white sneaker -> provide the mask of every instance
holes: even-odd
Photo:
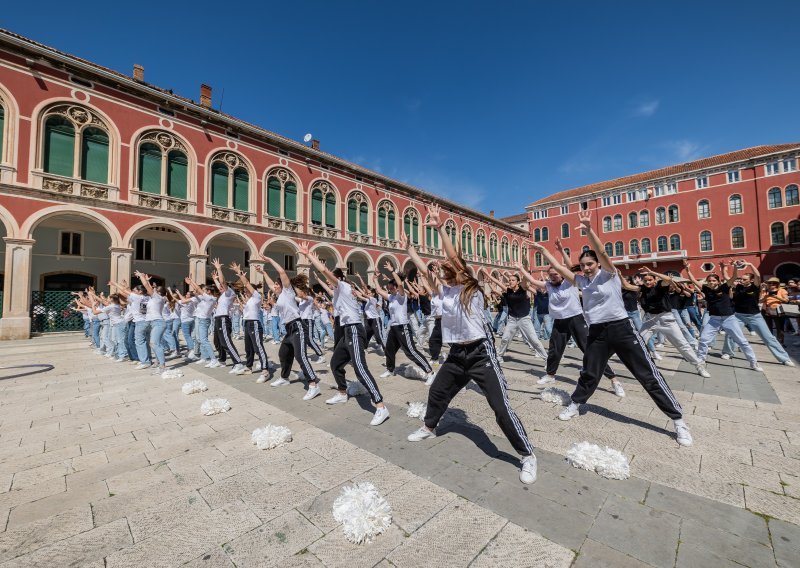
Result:
[[[270,383],[270,386],[275,387],[287,385],[291,384],[290,383],[287,379],[281,378],[280,377],[274,381]]]
[[[579,415],[579,405],[572,402],[559,413],[558,418],[563,421],[567,421]]]
[[[420,428],[408,435],[407,440],[413,442],[418,442],[427,439],[436,437],[436,434],[432,431],[429,430],[424,427],[420,427]]]
[[[537,458],[532,454],[529,456],[525,456],[521,461],[521,467],[519,475],[520,481],[525,484],[531,484],[535,482],[537,478]]]
[[[756,332],[754,331],[750,331],[750,335],[752,336],[756,336]]]
[[[703,365],[698,365],[696,368],[699,375],[705,378],[707,378],[711,377],[711,375],[706,369]]]
[[[786,366],[790,367],[794,367],[796,366],[794,362],[790,360],[788,360],[783,363]]]
[[[731,355],[723,353],[721,356],[721,358],[725,360],[729,360],[731,359]]]
[[[307,393],[303,396],[303,400],[307,401],[312,399],[321,394],[321,390],[318,385],[314,385],[309,387]]]
[[[152,371],[151,370],[151,375],[159,375],[166,371],[166,367],[154,367]]]
[[[205,368],[216,368],[220,366],[220,363],[215,359],[211,359],[206,363]]]
[[[332,405],[342,403],[346,403],[348,399],[348,395],[345,393],[337,392],[337,394],[330,398],[326,400],[326,404]]]
[[[556,381],[556,377],[552,375],[546,374],[539,379],[537,380],[537,384],[541,384],[539,385],[553,383]]]
[[[425,382],[426,387],[427,386],[431,386],[434,381],[436,377],[436,372],[432,372],[428,374],[427,374]]]
[[[198,359],[196,362],[196,364],[201,365],[206,365],[211,362],[209,361],[211,360],[203,359]]]
[[[236,364],[229,373],[230,374],[239,375],[243,375],[247,371],[246,367],[242,364]]]
[[[625,392],[621,382],[615,381],[616,382],[612,382],[612,385],[615,395],[621,398],[622,398],[626,397]]]
[[[384,407],[378,408],[377,409],[370,423],[371,426],[376,426],[381,424],[387,420],[390,416],[388,408]]]
[[[764,372],[764,369],[756,362],[757,363],[752,363],[750,367],[752,370],[760,372]]]
[[[186,360],[192,361],[198,359],[198,356],[193,353],[194,352],[189,352],[186,357],[188,359]]]
[[[321,355],[316,358],[316,359],[312,361],[312,363],[317,364],[322,364],[326,362],[326,359],[324,355]]]
[[[255,372],[263,370],[261,368],[260,362],[256,362],[253,364],[252,371]]]
[[[386,370],[378,377],[382,378],[386,378],[390,377],[394,375],[394,372],[392,371]]]
[[[261,384],[265,383],[267,380],[267,375],[262,373],[258,378],[257,377],[256,383]]]
[[[150,368],[152,364],[151,363],[147,363],[141,362],[135,366],[136,371],[137,370],[140,370]]]
[[[690,432],[688,426],[684,425],[676,425],[676,439],[679,445],[684,446],[692,446],[693,440]]]
[[[651,356],[654,360],[661,360],[664,358],[657,352],[653,352],[652,351]]]

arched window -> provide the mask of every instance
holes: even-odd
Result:
[[[548,241],[549,239],[549,230],[547,227],[543,227],[545,228],[542,228],[541,239],[543,241]]]
[[[668,209],[668,217],[669,223],[675,223],[679,222],[679,210],[677,205],[671,205]]]
[[[744,248],[745,244],[745,240],[744,229],[741,227],[734,227],[731,231],[731,247],[737,249]]]
[[[491,235],[489,241],[489,248],[490,258],[493,262],[498,260],[498,243],[496,235]]]
[[[318,181],[311,185],[311,221],[312,225],[336,228],[336,216],[337,202],[335,189],[328,181]]]
[[[771,225],[770,229],[771,233],[771,245],[786,245],[786,240],[784,230],[784,225],[780,222],[776,222]]]
[[[781,189],[777,187],[772,187],[768,192],[768,208],[777,208],[782,207],[782,200]]]
[[[87,108],[75,105],[57,105],[48,110],[44,116],[42,163],[43,172],[105,184],[108,183],[110,170],[108,126],[95,114]]]
[[[564,223],[561,227],[561,238],[568,238],[570,233],[569,229],[569,225],[568,223]]]
[[[649,254],[652,252],[651,247],[651,242],[649,238],[643,238],[641,241],[641,250],[642,254]]]
[[[452,219],[448,219],[445,224],[445,231],[449,238],[452,244],[455,246],[457,241],[457,228],[455,223]]]
[[[800,243],[800,220],[793,220],[788,223],[788,242],[791,244],[795,244]]]
[[[673,251],[677,251],[681,249],[681,243],[680,236],[676,234],[674,234],[670,236],[670,250]]]
[[[509,243],[506,237],[503,237],[501,244],[501,261],[505,263],[509,263],[511,259],[510,256],[510,252]]]
[[[396,230],[395,226],[396,222],[396,215],[394,206],[389,200],[384,200],[378,204],[378,237],[383,239],[396,240]]]
[[[742,199],[740,194],[734,194],[729,197],[729,214],[740,214],[743,212]]]
[[[610,232],[612,229],[612,220],[611,216],[607,216],[603,218],[603,232]]]
[[[541,239],[541,233],[539,228],[535,228],[537,229],[534,229],[534,241],[539,242]]]
[[[604,248],[605,252],[608,256],[614,256],[614,250],[612,242],[608,242],[604,244]]]
[[[426,247],[438,249],[439,247],[439,234],[438,229],[431,226],[425,225],[426,241]],[[426,216],[426,222],[430,219]]]
[[[413,244],[419,244],[419,226],[420,222],[419,218],[419,214],[416,209],[411,208],[406,210],[403,221],[404,233]]]
[[[482,230],[478,230],[476,237],[476,253],[478,257],[483,258],[487,258],[486,239],[485,235]]]
[[[543,264],[543,258],[541,253],[536,251],[535,256],[535,265],[538,266],[542,266]]]
[[[664,236],[659,236],[657,239],[657,251],[660,252],[666,252],[668,249],[668,241],[666,237]]]
[[[283,168],[275,168],[268,173],[267,178],[267,216],[277,218],[283,218],[293,221],[297,221],[297,181],[294,175],[290,171]]]
[[[705,252],[710,251],[713,249],[712,239],[712,235],[710,231],[706,230],[700,233],[700,250]]]
[[[618,214],[614,216],[613,221],[613,229],[614,231],[618,231],[622,230],[623,226],[622,214]]]
[[[628,224],[629,228],[637,228],[638,226],[638,214],[635,212],[630,212],[628,215]]]
[[[188,165],[187,150],[184,143],[169,133],[160,131],[154,131],[144,134],[139,142],[137,177],[136,185],[141,192],[170,196],[182,199],[187,199],[188,175]]]
[[[471,229],[465,225],[462,229],[461,234],[462,246],[462,250],[463,254],[469,255],[473,255],[473,243]]]
[[[642,227],[648,227],[650,224],[650,218],[649,211],[647,210],[642,210],[639,215],[639,226]]]
[[[793,184],[786,187],[785,192],[785,202],[786,206],[794,206],[800,204],[800,197],[798,193],[798,186]]]
[[[629,253],[632,255],[636,255],[640,254],[639,243],[638,239],[634,239],[629,242]]]
[[[512,262],[519,262],[519,245],[515,242],[516,243],[512,243],[511,250],[511,257]]]
[[[705,219],[710,218],[710,205],[708,200],[704,199],[699,201],[697,207],[698,215],[698,219]]]
[[[615,256],[623,256],[624,254],[624,245],[622,241],[617,241],[615,244],[615,251],[614,249]]]
[[[368,220],[369,212],[368,202],[366,196],[360,192],[352,192],[348,198],[347,209],[347,225],[349,233],[366,235],[369,234],[369,224]],[[415,210],[409,210],[414,212],[416,221],[413,226],[414,230],[406,233],[414,244],[419,244],[419,237],[418,233],[419,217]]]
[[[249,174],[246,164],[238,155],[231,152],[220,152],[211,159],[211,204],[216,206],[236,209],[242,211],[249,211]]]

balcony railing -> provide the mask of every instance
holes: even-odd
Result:
[[[637,264],[670,260],[681,260],[688,257],[687,250],[682,249],[679,250],[655,252],[632,255],[612,256],[611,259],[614,264]]]
[[[216,220],[229,221],[244,224],[252,224],[256,214],[250,212],[212,205],[210,205],[211,217]]]
[[[347,239],[352,242],[362,244],[370,244],[372,238],[368,235],[363,234],[359,233],[349,232],[347,234]]]
[[[115,186],[93,182],[46,173],[34,171],[33,175],[34,187],[47,191],[63,195],[70,195],[107,201],[117,201],[119,189]]]
[[[310,228],[311,228],[311,234],[315,236],[327,238],[332,239],[336,239],[340,238],[340,231],[334,227],[320,226],[322,225],[312,224]]]
[[[165,195],[155,194],[133,190],[132,192],[134,203],[140,206],[149,208],[178,213],[194,213],[195,207],[194,203],[187,200]]]
[[[281,230],[289,232],[302,232],[303,228],[302,223],[277,217],[273,217],[265,215],[264,218],[264,223],[268,228]]]

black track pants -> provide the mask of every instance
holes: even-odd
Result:
[[[385,352],[386,364],[387,370],[394,371],[396,355],[397,351],[402,348],[407,357],[415,364],[421,368],[427,373],[433,372],[429,363],[422,354],[418,351],[414,342],[413,335],[408,324],[391,326],[388,333]]]
[[[645,343],[636,329],[632,320],[624,319],[589,326],[589,331],[587,345],[584,351],[583,366],[576,389],[572,396],[572,401],[578,404],[586,403],[596,389],[603,371],[610,357],[616,354],[647,392],[662,412],[672,419],[680,419],[682,415],[682,408],[651,358]]]
[[[306,332],[299,318],[286,324],[286,334],[283,339],[279,348],[279,358],[281,366],[281,377],[287,379],[290,373],[293,359],[297,361],[307,380],[311,382],[317,382],[318,379],[309,361],[306,353],[307,341]]]
[[[230,316],[214,316],[214,344],[218,351],[218,360],[224,363],[226,360],[226,355],[229,355],[235,364],[241,364],[242,360],[231,338],[232,323]]]
[[[498,363],[494,347],[487,338],[466,345],[458,344],[451,345],[448,357],[439,370],[429,390],[426,414],[424,424],[434,430],[452,399],[472,380],[480,387],[495,415],[498,424],[516,451],[523,456],[532,455],[533,449],[521,422],[511,407],[508,397],[506,380]]]
[[[323,355],[322,349],[316,341],[314,337],[313,328],[314,323],[313,320],[302,319],[301,321],[304,328],[306,338],[308,347],[310,347],[318,357]]]
[[[368,347],[370,340],[374,337],[379,345],[384,351],[386,347],[383,335],[383,331],[382,320],[379,318],[366,318],[366,337],[365,348]]]
[[[252,368],[255,356],[257,353],[261,366],[262,373],[268,371],[268,359],[263,344],[263,329],[260,320],[244,320],[245,338],[245,355],[246,353],[245,367]]]
[[[440,355],[442,346],[442,339],[441,318],[435,318],[434,326],[428,341],[428,346],[432,360],[437,361]]]
[[[342,326],[342,337],[335,347],[330,366],[339,390],[345,392],[347,387],[347,382],[345,378],[345,367],[348,363],[352,363],[357,378],[365,387],[370,394],[373,403],[378,403],[383,401],[381,394],[375,381],[367,366],[364,350],[367,343],[366,338],[366,332],[363,325],[359,323]]]
[[[585,352],[586,348],[589,329],[582,313],[568,318],[553,320],[553,327],[549,343],[546,370],[547,374],[551,375],[555,375],[557,371],[570,337],[574,339],[575,343],[582,352]],[[603,373],[606,377],[611,378],[615,377],[615,373],[607,363]]]

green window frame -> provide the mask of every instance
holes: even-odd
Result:
[[[167,195],[181,199],[186,199],[188,192],[188,158],[183,152],[176,150],[171,150],[167,156]]]
[[[58,116],[52,116],[47,118],[45,122],[44,135],[43,170],[48,173],[70,177],[74,176],[75,141],[76,135],[74,125],[68,119]]]
[[[369,226],[368,223],[368,208],[366,203],[362,202],[359,207],[359,232],[364,235],[367,235]]]
[[[0,162],[4,161],[3,160],[4,141],[5,125],[5,109],[3,105],[0,105]]]
[[[426,226],[426,247],[439,248],[439,237],[438,230],[435,228],[430,226]]]
[[[269,176],[267,186],[267,214],[271,217],[280,217],[281,207],[281,197],[282,189],[280,180],[276,177]]]
[[[336,199],[335,195],[330,191],[325,197],[325,223],[326,227],[331,228],[335,228],[336,224]]]
[[[249,211],[249,174],[245,168],[237,168],[233,174],[233,208],[242,211]]]
[[[81,134],[81,169],[80,176],[83,180],[106,184],[108,180],[109,148],[109,140],[108,135],[105,131],[98,128],[90,127],[83,130]]]
[[[358,220],[358,205],[356,201],[351,198],[348,202],[348,217],[347,221],[348,225],[348,232],[353,233],[357,232]]]
[[[396,239],[396,215],[394,209],[389,209],[388,216],[388,237],[391,241]]]
[[[138,174],[139,190],[146,193],[161,194],[161,172],[162,152],[160,148],[154,144],[148,143],[140,144],[139,153],[139,170]]]
[[[387,212],[385,208],[380,208],[378,212],[378,238],[386,238],[387,230]]]
[[[213,162],[212,167],[211,201],[214,206],[228,207],[228,187],[229,169],[223,162]]]
[[[311,215],[311,222],[315,225],[322,225],[323,209],[323,196],[322,191],[318,189],[314,189],[312,192]]]
[[[284,218],[288,220],[295,221],[297,217],[297,188],[294,182],[288,181],[284,187]]]

